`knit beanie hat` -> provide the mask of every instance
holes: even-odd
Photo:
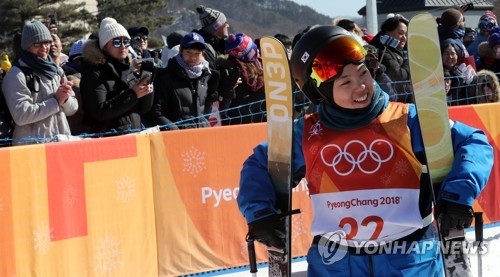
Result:
[[[463,16],[461,12],[455,8],[451,8],[444,11],[441,16],[441,20],[440,23],[444,26],[452,28],[458,27],[459,23],[463,20]]]
[[[226,16],[221,12],[217,10],[211,8],[207,8],[202,5],[201,5],[196,8],[196,9],[199,14],[199,17],[201,21],[202,25],[202,29],[211,34],[213,34],[222,26],[226,23]]]
[[[75,41],[72,45],[70,49],[69,54],[70,59],[76,56],[78,56],[82,54],[83,45],[85,44],[87,40],[83,39],[81,39],[76,41]]]
[[[21,49],[25,50],[30,47],[33,43],[37,43],[49,41],[52,42],[53,40],[49,30],[44,24],[37,20],[33,20],[29,22],[26,22],[23,28],[21,39]]]
[[[489,30],[495,26],[497,26],[496,15],[494,14],[490,11],[486,11],[486,13],[480,17],[479,23],[478,24],[478,28],[481,29],[487,29]]]
[[[227,38],[225,43],[228,54],[242,61],[247,62],[256,60],[257,56],[257,46],[249,36],[243,33],[239,33],[235,35],[231,33]]]
[[[491,48],[495,47],[496,45],[500,44],[500,27],[498,26],[494,26],[496,27],[493,27],[490,34],[488,38],[488,43]]]
[[[99,39],[99,45],[102,50],[103,48],[107,42],[115,38],[121,37],[125,37],[129,39],[130,39],[130,37],[126,29],[113,18],[110,17],[106,17],[101,21],[98,35]]]

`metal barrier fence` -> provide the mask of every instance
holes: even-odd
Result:
[[[450,83],[450,89],[447,96],[449,106],[475,104],[485,103],[490,102],[489,97],[498,100],[498,91],[488,90],[486,88],[492,88],[491,83],[487,81],[486,74],[476,75],[473,81],[468,84],[464,83],[460,77],[446,77],[445,81]],[[215,117],[220,117],[220,124],[225,125],[245,124],[249,123],[266,122],[266,105],[265,100],[261,100],[252,103],[233,107],[210,114],[203,115],[204,118]],[[399,81],[401,82],[382,83],[378,84],[386,90],[392,88],[390,95],[390,100],[408,103],[413,103],[413,93],[410,81]],[[295,119],[307,113],[315,110],[300,90],[294,91],[295,105]],[[73,139],[95,138],[113,136],[147,131],[147,128],[131,129],[124,131],[118,131],[112,130],[104,133],[84,134],[70,138]],[[182,128],[196,128],[199,118],[190,118],[172,123]],[[36,143],[59,141],[62,138],[60,136],[53,138],[23,138],[24,141]],[[0,146],[8,146],[12,145],[12,138],[0,139]],[[166,130],[170,129],[168,124],[164,126],[158,126],[160,130]]]

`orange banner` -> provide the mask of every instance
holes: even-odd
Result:
[[[0,156],[2,163],[0,197],[0,215],[1,225],[0,234],[1,248],[0,272],[2,276],[157,276],[155,230],[152,197],[152,185],[149,141],[147,136],[132,136],[64,143],[57,143],[16,147],[9,149],[2,149]]]
[[[266,140],[266,124],[254,124],[244,126],[232,126],[215,129],[185,130],[151,135],[153,154],[154,189],[160,275],[165,276],[179,275],[244,265],[248,264],[248,257],[246,241],[247,226],[237,207],[236,198],[239,188],[239,175],[244,161],[252,152],[253,147]],[[294,197],[304,213],[295,217],[294,242],[294,256],[305,255],[311,240],[308,230],[310,223],[311,210],[305,186],[300,186]],[[260,263],[267,260],[266,248],[257,245],[257,256]]]
[[[483,215],[485,224],[500,221],[500,207],[498,199],[500,195],[500,120],[499,115],[500,107],[500,103],[486,104],[449,107],[450,119],[462,122],[479,129],[483,130],[487,136],[489,142],[492,146],[494,150],[494,165],[488,182],[485,188],[475,202],[473,207],[475,211],[484,211]]]

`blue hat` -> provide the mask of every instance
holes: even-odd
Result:
[[[496,26],[491,29],[491,33],[488,38],[488,42],[490,47],[492,48],[499,44],[500,44],[500,27]]]
[[[225,42],[226,49],[228,52],[228,54],[241,60],[246,62],[253,61],[257,59],[257,55],[258,53],[256,44],[253,41],[249,36],[243,33],[239,33],[235,35],[231,33],[227,38]]]
[[[195,32],[191,32],[186,35],[183,38],[180,44],[181,49],[182,48],[186,48],[190,47],[195,44],[199,44],[204,49],[206,48],[205,43],[205,41],[201,35]]]

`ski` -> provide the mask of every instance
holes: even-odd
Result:
[[[280,41],[272,37],[265,37],[260,40],[261,55],[263,62],[263,66],[265,86],[267,117],[268,149],[268,171],[276,192],[276,204],[277,208],[284,218],[286,234],[285,239],[285,247],[284,251],[276,251],[273,249],[268,249],[269,259],[269,276],[291,276],[291,241],[292,221],[291,217],[292,201],[292,146],[293,124],[293,95],[290,70],[287,53]]]
[[[442,182],[451,169],[453,162],[453,149],[446,96],[443,67],[436,21],[430,13],[421,13],[411,19],[408,30],[408,48],[410,71],[415,101],[427,162],[427,168],[432,184]],[[465,254],[444,255],[445,276],[472,276],[469,257]],[[450,236],[453,232],[453,237],[440,238],[442,243],[452,239],[464,239],[465,232],[454,232],[450,231]],[[437,202],[434,197],[434,205]]]

